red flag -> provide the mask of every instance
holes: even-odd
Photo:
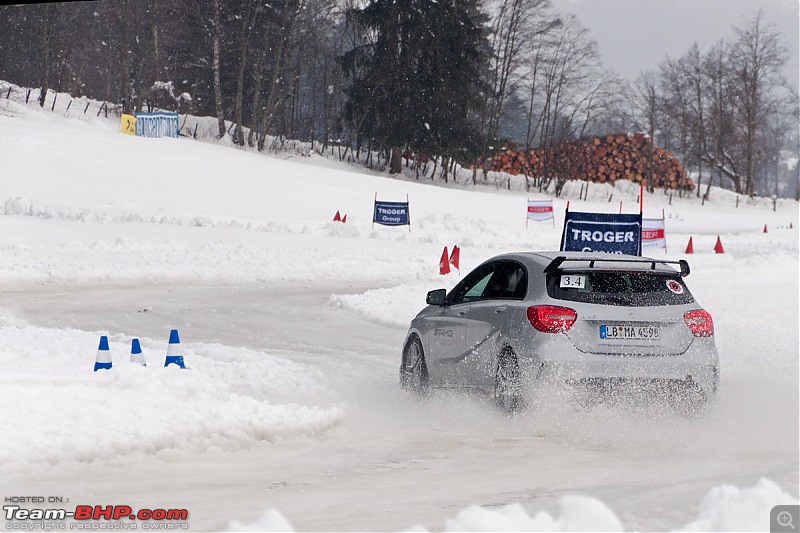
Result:
[[[333,221],[341,221],[340,211],[339,213],[338,209],[333,219]]]
[[[686,254],[693,254],[693,246],[692,237],[690,236],[685,253]]]
[[[346,213],[342,218],[341,221],[342,223],[346,223],[347,215]]]
[[[454,245],[452,252],[449,259],[450,264],[452,264],[454,268],[458,269],[460,271],[459,263],[460,257],[460,248],[456,245]]]
[[[718,254],[724,254],[724,250],[721,241],[720,237],[718,235],[718,238],[714,248],[714,251]]]
[[[440,275],[444,275],[449,273],[450,269],[448,251],[447,247],[445,245],[440,261],[439,265]]]

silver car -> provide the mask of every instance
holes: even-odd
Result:
[[[523,405],[524,384],[555,383],[560,387],[608,390],[630,386],[665,389],[690,394],[702,404],[716,396],[719,382],[719,362],[712,318],[693,298],[683,279],[690,273],[687,261],[667,261],[628,255],[573,252],[525,252],[500,255],[487,260],[463,278],[448,294],[444,288],[427,293],[427,305],[412,321],[403,348],[399,380],[404,387],[422,393],[431,386],[478,389],[491,393],[502,408],[512,412]],[[680,265],[678,272],[670,264]]]

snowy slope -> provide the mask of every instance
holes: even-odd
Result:
[[[190,139],[144,139],[117,134],[117,121],[86,114],[64,94],[54,112],[0,98],[0,362],[6,435],[0,447],[0,486],[5,494],[62,493],[94,503],[187,504],[193,530],[340,529],[556,530],[595,529],[766,529],[772,504],[798,502],[798,204],[740,201],[727,191],[714,191],[710,203],[656,194],[645,196],[645,217],[666,216],[669,251],[651,254],[690,260],[692,293],[713,314],[722,362],[722,389],[718,407],[702,422],[612,412],[531,414],[511,423],[478,400],[446,396],[420,406],[396,390],[396,372],[403,333],[430,288],[454,286],[460,274],[437,275],[443,246],[460,245],[463,272],[498,252],[557,248],[566,200],[577,211],[635,210],[636,188],[592,186],[588,201],[577,200],[579,184],[570,184],[556,205],[556,222],[525,225],[526,192],[464,185],[441,186],[372,174],[320,156],[268,155]],[[490,481],[479,467],[505,455],[524,461],[545,461],[559,467],[532,482],[522,478]],[[385,201],[410,199],[412,228],[371,227],[374,194]],[[190,373],[162,367],[168,332],[179,328]],[[410,502],[431,473],[444,484],[414,511],[395,508],[398,501]],[[100,335],[110,336],[113,370],[91,372]],[[140,337],[148,367],[128,364],[130,340]],[[259,473],[285,477],[259,492],[243,481]],[[414,459],[404,458],[396,447],[417,440]],[[213,484],[225,497],[214,506],[206,498]],[[481,442],[494,435],[499,450],[488,455]],[[337,210],[348,216],[346,225],[330,221]],[[175,485],[146,474],[166,471]],[[718,235],[727,253],[712,253]],[[682,254],[691,235],[696,254]],[[338,493],[350,503],[350,514],[337,502]],[[146,490],[126,493],[129,482]],[[530,457],[526,442],[539,442]],[[201,465],[221,465],[206,474]],[[177,483],[182,472],[191,483]]]

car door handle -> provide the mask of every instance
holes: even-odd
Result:
[[[461,316],[464,316],[469,313],[469,309],[462,309],[464,310],[461,310],[457,313]]]
[[[501,307],[495,308],[495,313],[500,314],[500,313],[504,313],[506,311],[508,307],[507,306],[503,306]]]

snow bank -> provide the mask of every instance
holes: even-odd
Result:
[[[624,531],[623,524],[614,512],[598,499],[582,496],[565,496],[559,500],[559,513],[556,518],[546,512],[539,512],[532,515],[520,504],[513,504],[495,508],[474,506],[463,509],[453,518],[445,521],[443,531],[454,532],[526,531],[537,532],[599,531],[618,532]],[[742,489],[728,485],[717,486],[711,489],[701,503],[697,519],[674,531],[705,531],[714,532],[737,531],[769,531],[770,511],[776,505],[798,504],[798,499],[781,490],[774,482],[762,477],[754,486]],[[293,531],[292,526],[278,510],[266,510],[258,520],[248,523],[233,522],[226,528],[230,531]],[[417,525],[408,531],[428,531],[425,526]]]
[[[452,288],[459,279],[454,275],[444,277],[434,288],[435,281],[411,284],[404,284],[388,288],[373,289],[360,294],[333,294],[329,300],[329,305],[358,314],[371,321],[391,326],[407,327],[412,319],[425,305],[425,294],[430,290],[436,288]]]
[[[89,463],[106,460],[118,461],[153,455],[173,461],[200,452],[215,454],[271,443],[277,440],[323,433],[340,424],[345,414],[339,407],[314,405],[311,400],[325,398],[328,393],[318,369],[269,355],[241,348],[190,342],[181,345],[189,371],[174,366],[163,368],[167,340],[140,339],[147,367],[129,363],[131,339],[119,334],[109,336],[113,369],[92,372],[100,334],[69,329],[54,329],[29,326],[5,313],[0,319],[0,366],[4,369],[0,394],[0,404],[18,406],[6,411],[4,444],[0,448],[0,472],[23,471],[65,463]]]
[[[597,499],[579,496],[566,496],[559,501],[560,517],[554,518],[546,512],[541,512],[531,517],[520,504],[508,505],[498,509],[489,509],[475,506],[462,510],[456,518],[446,521],[444,531],[551,531],[555,532],[566,531],[623,531],[622,523],[610,509]]]
[[[753,487],[741,489],[735,486],[727,485],[718,486],[709,491],[700,505],[697,520],[683,527],[679,531],[769,531],[770,515],[771,509],[777,505],[797,505],[800,501],[781,489],[777,484],[766,478],[761,478]]]

